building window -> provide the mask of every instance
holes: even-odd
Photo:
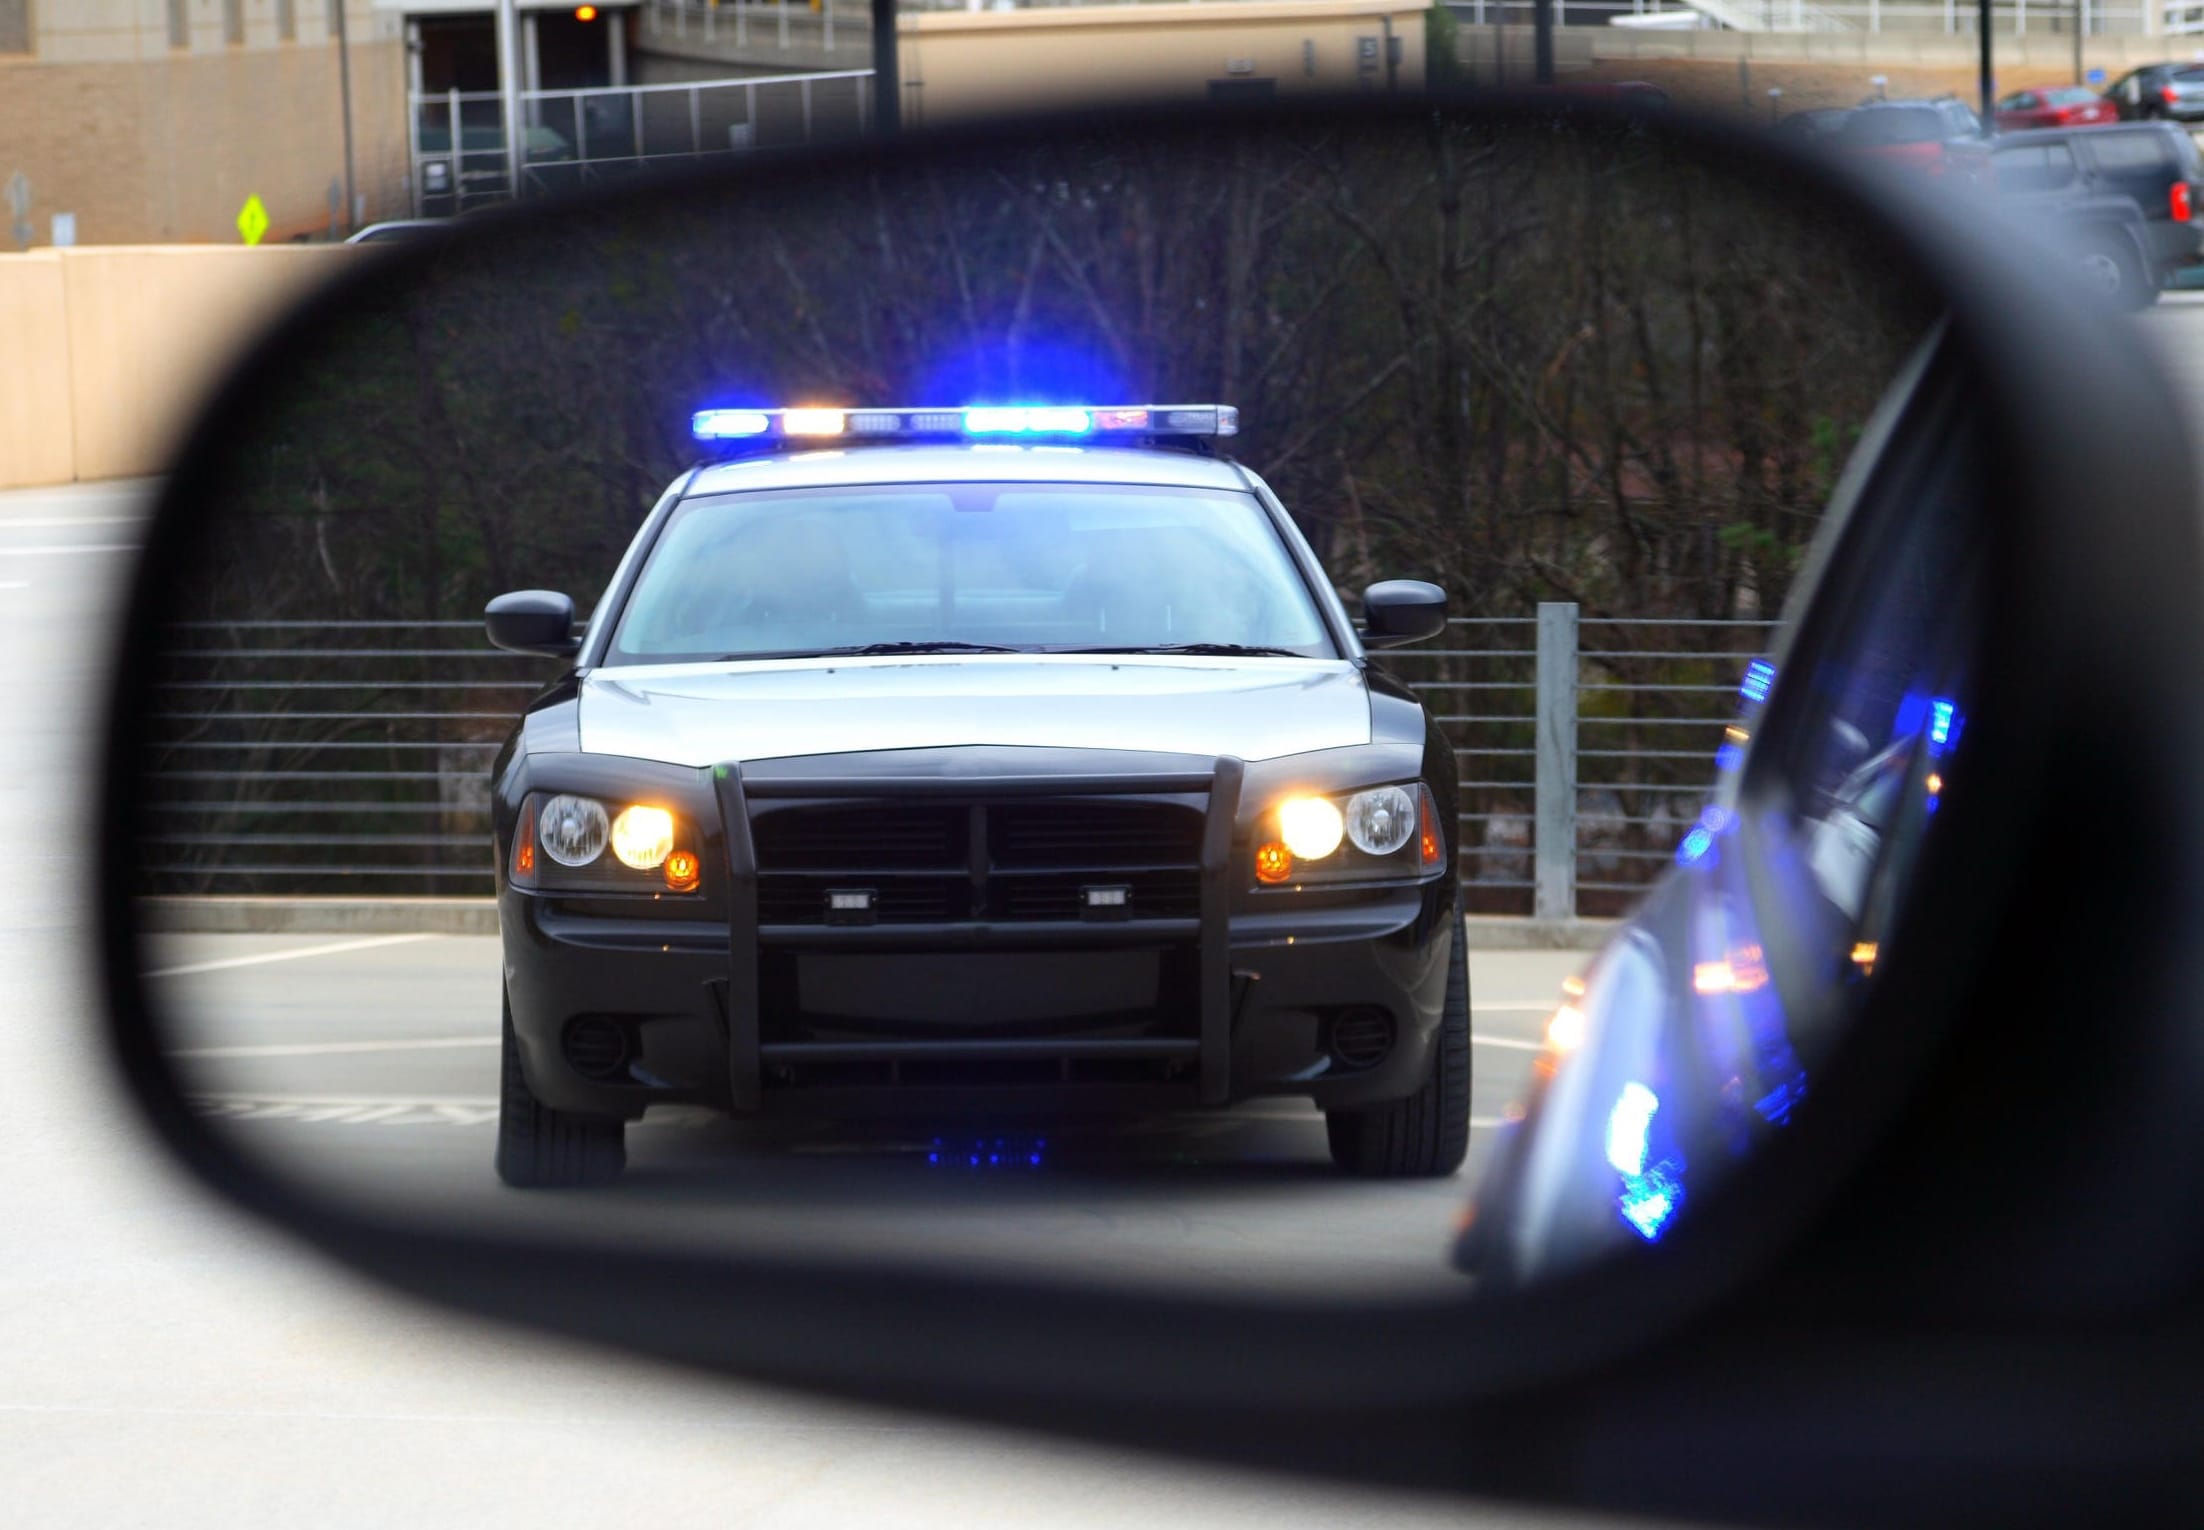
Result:
[[[223,0],[223,25],[225,43],[232,45],[242,45],[245,40],[245,30],[243,0]]]
[[[191,40],[190,21],[188,11],[188,0],[167,0],[168,43],[173,48],[189,48]]]
[[[295,42],[297,37],[297,21],[295,0],[277,0],[276,8],[278,37],[280,41]]]
[[[0,54],[26,54],[32,51],[30,28],[30,0],[0,0]]]

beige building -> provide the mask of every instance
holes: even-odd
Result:
[[[346,0],[346,46],[338,47],[338,0],[0,0],[0,191],[15,187],[13,202],[0,201],[0,250],[54,243],[56,214],[77,244],[239,240],[235,219],[249,196],[260,197],[269,214],[271,242],[327,231],[341,205],[346,166],[341,66],[348,61],[352,99],[354,196],[366,218],[396,215],[405,207],[404,66],[400,28],[365,0]]]

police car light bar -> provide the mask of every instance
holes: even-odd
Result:
[[[963,408],[795,409],[708,409],[692,415],[692,432],[699,441],[752,442],[914,438],[1085,438],[1119,436],[1223,437],[1237,434],[1238,412],[1232,405],[1030,406],[980,406]]]

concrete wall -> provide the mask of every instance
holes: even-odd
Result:
[[[344,246],[281,245],[250,249],[241,246],[87,247],[0,256],[0,489],[159,472],[209,387],[278,310],[313,283],[331,275],[358,252]]]
[[[185,241],[239,242],[234,220],[248,195],[260,195],[271,216],[270,241],[328,229],[328,189],[344,173],[338,61],[324,0],[294,0],[297,38],[286,42],[276,35],[274,0],[245,0],[246,42],[223,41],[220,0],[186,0],[191,42],[169,46],[165,0],[51,0],[34,8],[36,52],[0,58],[0,184],[19,171],[31,183],[33,244],[49,240],[53,212],[73,212],[80,244]],[[352,0],[349,15],[356,191],[368,198],[367,217],[403,215],[406,165],[403,42],[360,0]],[[0,249],[13,249],[6,210],[0,207]]]
[[[1277,92],[1384,88],[1386,30],[1398,41],[1400,87],[1419,88],[1424,80],[1425,5],[1381,0],[1237,0],[1231,4],[1125,4],[983,12],[904,13],[900,26],[905,118],[913,124],[1006,109],[1079,103],[1103,97],[1202,97],[1214,80],[1272,81]],[[1358,41],[1378,40],[1376,69],[1365,73],[1358,64]]]

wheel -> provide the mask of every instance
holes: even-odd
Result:
[[[557,1111],[541,1104],[528,1085],[520,1061],[508,1000],[502,1018],[500,1107],[495,1162],[497,1173],[506,1185],[521,1188],[553,1188],[602,1185],[616,1180],[624,1169],[624,1123]]]
[[[2156,285],[2133,250],[2116,240],[2106,239],[2092,244],[2077,258],[2077,270],[2088,290],[2113,305],[2131,311],[2141,309],[2156,301],[2158,294]]]
[[[1469,1002],[1466,934],[1457,918],[1442,1017],[1434,1047],[1430,1074],[1414,1095],[1375,1107],[1329,1112],[1325,1117],[1331,1157],[1342,1171],[1368,1177],[1442,1177],[1453,1174],[1463,1162],[1468,1142],[1471,1080]]]

